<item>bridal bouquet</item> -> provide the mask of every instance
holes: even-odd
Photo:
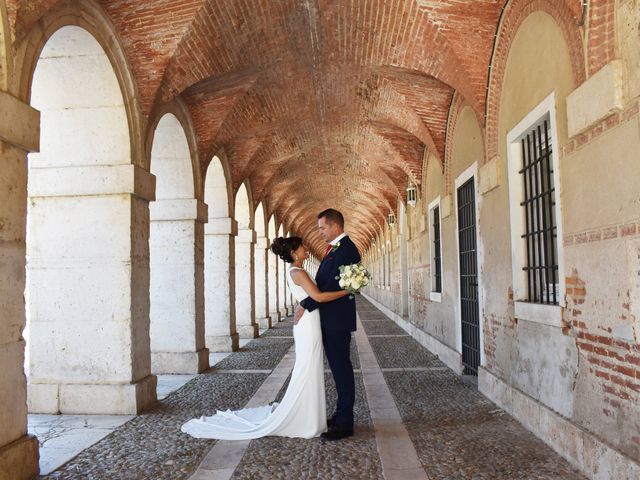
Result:
[[[351,294],[349,298],[353,299],[355,294],[368,285],[371,277],[370,273],[361,263],[352,265],[340,266],[340,275],[335,278],[340,281],[339,282],[340,287],[346,290]]]

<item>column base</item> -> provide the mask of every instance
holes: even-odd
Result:
[[[206,336],[205,341],[210,353],[218,353],[238,351],[239,347],[239,336],[237,332],[232,335],[216,336]]]
[[[266,317],[258,319],[258,324],[260,329],[268,329],[272,327],[272,321],[271,317]]]
[[[28,409],[30,413],[67,414],[106,414],[125,415],[138,414],[146,408],[157,401],[156,391],[157,379],[156,375],[150,375],[134,383],[128,384],[48,384],[28,383]]]
[[[283,319],[289,316],[288,309],[286,308],[281,308],[280,311],[281,318]]]
[[[269,313],[272,320],[272,325],[274,325],[282,321],[282,319],[279,311],[273,311]]]
[[[237,329],[239,336],[243,339],[254,339],[259,337],[259,327],[257,323],[252,325],[237,325]]]
[[[36,436],[26,435],[21,438],[7,445],[0,448],[0,479],[23,480],[27,480],[38,477],[39,472],[39,464],[38,441]]]
[[[204,348],[195,352],[151,352],[151,362],[152,374],[195,374],[203,372],[209,368],[209,348]]]

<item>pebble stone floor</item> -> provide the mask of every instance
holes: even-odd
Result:
[[[585,478],[516,421],[480,394],[474,386],[462,380],[366,300],[359,298],[357,307],[363,327],[421,464],[429,479],[578,479]],[[210,370],[192,379],[144,413],[135,417],[61,467],[41,479],[124,480],[168,480],[189,479],[216,441],[195,439],[180,432],[180,425],[192,417],[210,414],[218,409],[239,408],[246,404],[293,344],[291,319],[288,318],[218,363]],[[268,437],[251,441],[235,470],[231,479],[384,479],[384,471],[365,393],[357,349],[352,341],[352,357],[356,373],[355,436],[338,442]],[[326,376],[328,414],[332,413],[336,395],[331,375],[327,369]],[[287,380],[275,399],[281,398],[288,384]]]

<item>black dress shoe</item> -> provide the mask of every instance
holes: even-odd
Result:
[[[328,441],[334,441],[339,440],[343,438],[353,436],[353,429],[349,430],[337,428],[338,427],[333,427],[326,432],[321,435],[321,439]]]

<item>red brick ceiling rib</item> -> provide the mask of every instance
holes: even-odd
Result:
[[[366,246],[411,181],[419,184],[425,149],[443,161],[447,114],[455,91],[472,106],[481,120],[484,107],[489,63],[497,24],[505,0],[99,0],[116,28],[138,85],[140,104],[145,115],[179,95],[186,101],[194,119],[203,173],[213,155],[223,148],[229,160],[234,189],[248,178],[255,202],[264,201],[269,214],[275,214],[297,233],[306,236],[318,255],[324,248],[314,228],[316,212],[330,205],[344,210],[352,235],[361,247]],[[55,8],[59,0],[6,1],[15,40],[19,42],[44,13]],[[565,0],[580,22],[582,11],[580,0]]]

